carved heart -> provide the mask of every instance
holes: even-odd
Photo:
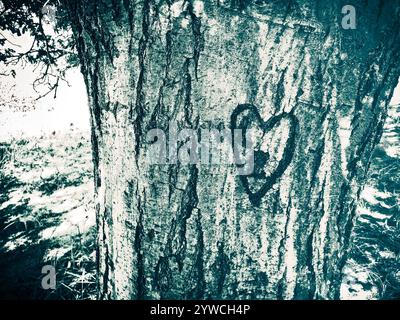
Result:
[[[263,137],[272,130],[279,127],[283,119],[289,120],[290,125],[288,137],[281,157],[275,167],[271,169],[269,175],[259,174],[260,170],[263,171],[269,159],[269,154],[261,150],[254,150],[254,168],[253,173],[247,176],[241,174],[240,179],[248,196],[251,203],[256,206],[260,205],[261,200],[283,174],[292,160],[294,154],[296,141],[295,135],[298,124],[297,118],[291,113],[282,113],[272,117],[265,122],[261,117],[256,106],[249,104],[241,104],[233,111],[231,118],[231,128],[244,130],[249,129],[249,125],[255,120],[258,125],[263,131]],[[242,120],[238,124],[238,119],[242,114]],[[252,183],[248,180],[253,179]]]

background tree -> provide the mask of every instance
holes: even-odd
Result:
[[[60,1],[57,12],[65,28],[71,28],[73,36],[70,46],[75,46],[86,83],[92,118],[92,140],[95,171],[98,249],[99,294],[101,298],[296,298],[338,298],[343,268],[347,255],[356,203],[368,169],[371,153],[380,137],[388,105],[399,76],[400,29],[399,1],[351,1],[357,13],[356,29],[342,29],[342,2],[297,0],[293,1],[155,1],[112,0],[90,1]],[[180,128],[259,128],[264,134],[257,143],[254,175],[239,178],[235,166],[171,165],[152,166],[146,159],[146,131],[155,127],[167,131],[170,119],[176,120]],[[51,66],[65,50],[54,52],[40,25],[44,1],[4,1],[0,25],[14,33],[28,25],[27,32],[42,35],[35,45],[46,49],[32,59]],[[5,61],[14,53],[6,51],[2,56]]]

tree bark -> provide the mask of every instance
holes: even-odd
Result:
[[[341,272],[346,260],[356,203],[368,168],[371,152],[379,140],[388,104],[399,75],[399,1],[351,1],[356,9],[357,28],[346,30],[341,27],[343,1],[317,1],[164,1],[103,0],[99,1],[66,1],[87,87],[92,118],[92,137],[95,174],[98,233],[98,264],[100,299],[331,299],[340,297]],[[242,128],[245,117],[271,137],[265,141],[272,159],[266,167],[271,177],[239,176],[235,165],[219,166],[173,164],[151,165],[146,157],[148,129],[158,128],[168,132],[169,120],[175,120],[179,128]],[[267,130],[269,119],[276,119],[275,124]],[[260,166],[256,151],[255,171]]]

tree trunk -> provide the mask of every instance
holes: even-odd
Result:
[[[371,152],[380,137],[388,103],[398,79],[400,67],[399,1],[352,1],[356,9],[356,29],[342,29],[342,3],[325,0],[315,1],[203,1],[104,0],[100,1],[66,1],[87,86],[92,118],[92,137],[95,174],[98,233],[98,263],[100,299],[339,299],[342,269],[346,260],[356,202],[368,168]],[[254,175],[239,175],[237,165],[209,165],[202,163],[153,165],[146,156],[151,144],[145,137],[150,129],[161,129],[168,134],[171,120],[176,121],[178,129],[224,128],[237,129],[258,127],[267,138],[256,140]]]

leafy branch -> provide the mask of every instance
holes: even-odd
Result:
[[[69,85],[65,78],[65,74],[68,69],[77,65],[77,61],[75,47],[70,28],[65,19],[65,13],[58,0],[2,0],[0,4],[0,63],[9,68],[13,66],[29,63],[35,65],[35,69],[40,71],[38,78],[34,81],[33,86],[34,90],[38,93],[38,99],[42,98],[53,92],[56,98],[58,88],[61,81],[65,82]],[[17,39],[24,35],[32,36],[32,45],[26,50],[21,50],[21,46],[16,43],[12,38]],[[15,72],[13,68],[9,73],[1,73],[0,76],[11,76],[15,77]],[[39,89],[44,86],[45,88],[45,94]]]

